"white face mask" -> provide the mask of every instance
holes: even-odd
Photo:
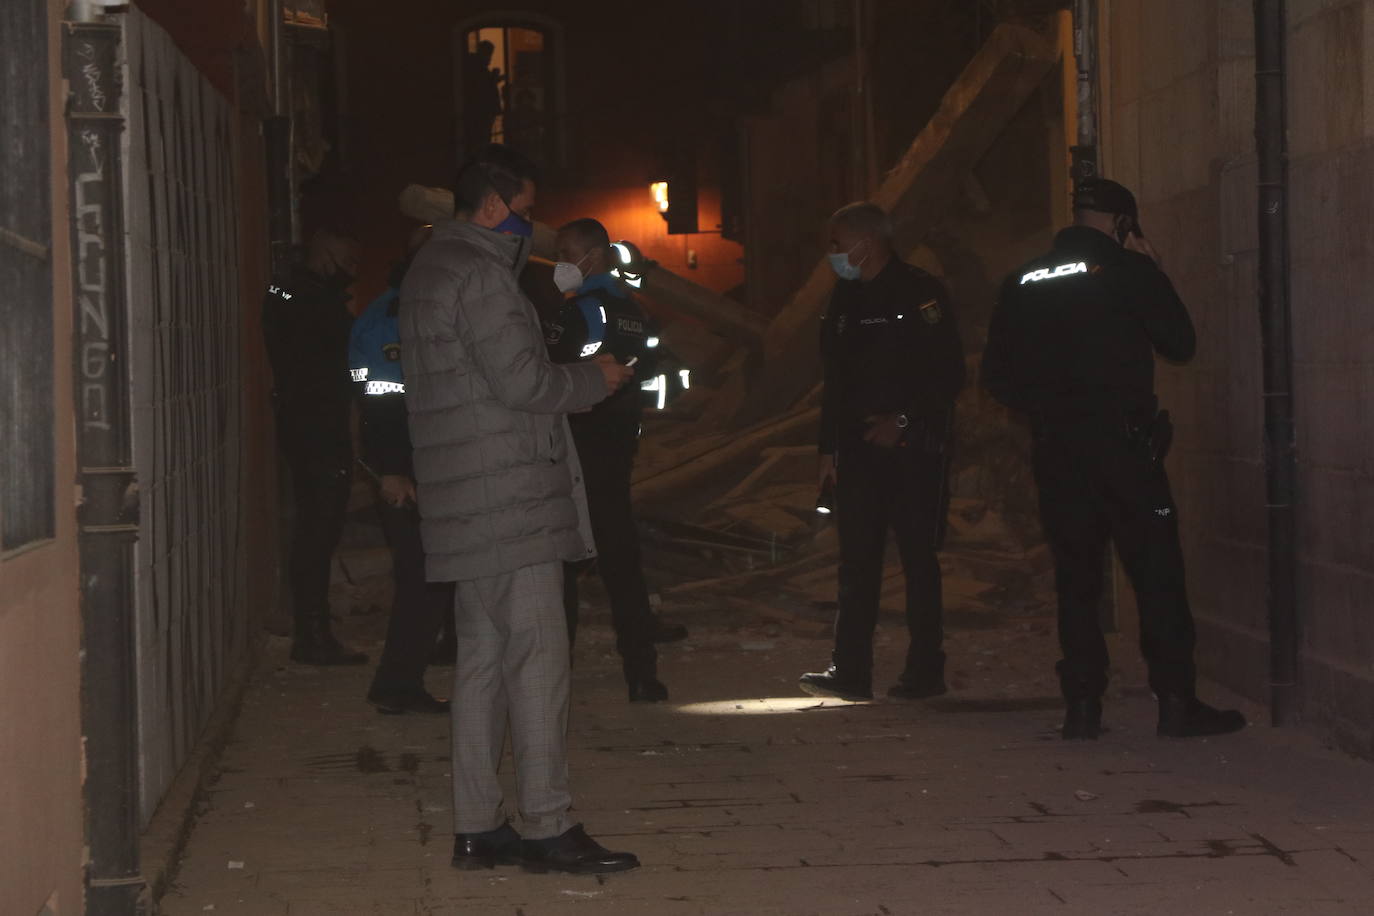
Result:
[[[555,285],[561,293],[567,293],[575,291],[581,287],[586,280],[580,265],[591,252],[587,252],[577,263],[563,262],[556,262],[554,269],[553,278]]]

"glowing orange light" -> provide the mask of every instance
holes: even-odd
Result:
[[[668,190],[668,183],[665,181],[658,181],[651,183],[650,188],[653,198],[661,214],[666,213],[669,207]]]

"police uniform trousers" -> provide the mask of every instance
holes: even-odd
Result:
[[[383,530],[392,557],[395,594],[383,652],[372,686],[373,691],[406,693],[422,690],[424,673],[444,621],[453,611],[453,583],[431,583],[426,581],[418,510],[412,505],[397,507],[382,502],[379,508]]]
[[[294,511],[289,564],[296,639],[312,638],[311,626],[327,623],[330,613],[328,595],[332,557],[344,528],[352,478],[352,456],[346,411],[340,423],[330,410],[278,408],[278,440],[290,472]]]
[[[569,641],[562,603],[563,565],[556,561],[521,568],[510,573],[457,582],[455,592],[456,665],[451,711],[455,833],[489,832],[506,822],[498,772],[509,725],[523,835],[531,840],[559,836],[571,826],[568,813],[571,802],[566,745],[570,681]]]
[[[597,568],[607,591],[618,650],[627,674],[654,675],[658,656],[652,639],[654,624],[642,563],[639,537],[632,509],[631,480],[637,444],[637,424],[606,428],[577,421],[570,426],[583,470],[591,525],[597,549]],[[578,618],[577,576],[580,566],[570,563],[565,571],[565,608],[570,638],[575,640]]]
[[[837,452],[836,517],[840,547],[839,589],[833,662],[841,679],[867,684],[871,682],[873,636],[880,606],[887,533],[890,528],[894,533],[906,581],[906,620],[910,638],[904,673],[915,678],[942,676],[944,663],[941,573],[937,553],[943,533],[946,508],[946,460],[943,450],[928,449],[916,442],[889,449],[867,444],[856,430],[842,439]]]
[[[1150,685],[1157,695],[1171,694],[1194,695],[1194,622],[1187,599],[1177,515],[1164,465],[1151,459],[1148,445],[1129,439],[1119,416],[1058,424],[1044,423],[1037,426],[1034,462],[1043,527],[1054,557],[1058,598],[1058,627],[1063,658],[1056,667],[1067,699],[1098,697],[1106,688],[1109,658],[1099,619],[1106,545],[1110,537],[1135,590],[1139,610],[1141,650],[1149,667]]]

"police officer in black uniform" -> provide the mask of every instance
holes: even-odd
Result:
[[[1055,559],[1062,658],[1057,667],[1066,704],[1064,739],[1095,739],[1101,729],[1101,698],[1107,683],[1108,655],[1099,620],[1106,544],[1110,536],[1135,589],[1140,615],[1141,647],[1159,706],[1158,735],[1185,738],[1240,730],[1246,723],[1239,711],[1219,711],[1199,701],[1195,695],[1194,625],[1187,599],[1177,514],[1163,462],[1171,434],[1167,412],[1159,412],[1154,390],[1154,354],[1182,363],[1193,356],[1197,339],[1189,315],[1139,227],[1135,197],[1120,184],[1099,178],[1082,184],[1075,195],[1075,224],[1057,234],[1051,251],[1020,268],[1006,279],[991,325],[982,371],[985,386],[1002,404],[1029,413],[1035,442],[1034,465],[1044,529]]]
[[[400,287],[411,262],[433,231],[426,225],[412,233],[404,259],[392,268],[388,288],[363,311],[353,325],[349,353],[349,366],[359,398],[360,436],[365,468],[376,477],[382,526],[393,561],[394,600],[382,654],[366,698],[383,714],[421,713],[442,715],[451,709],[448,701],[434,697],[425,688],[424,675],[445,619],[452,619],[454,584],[427,582],[414,475],[399,332]]]
[[[352,316],[346,306],[357,266],[357,243],[322,229],[311,239],[305,262],[294,267],[290,276],[272,283],[264,297],[263,330],[275,383],[273,394],[278,440],[290,471],[295,507],[289,566],[294,618],[291,660],[316,665],[350,665],[367,663],[367,656],[342,645],[332,633],[328,594],[331,559],[343,528],[352,475],[350,420],[353,392],[347,363]]]
[[[553,278],[560,291],[573,294],[545,328],[551,358],[556,362],[587,360],[609,352],[621,363],[635,362],[635,380],[588,412],[568,417],[584,476],[591,524],[598,553],[597,566],[608,596],[630,702],[656,702],[668,699],[668,688],[657,679],[656,617],[651,613],[631,500],[631,477],[640,428],[642,405],[640,382],[652,375],[649,321],[622,281],[611,273],[615,260],[606,229],[595,219],[580,219],[560,228],[557,238],[558,258]],[[578,615],[577,564],[566,566],[565,606],[571,639],[575,635]]]
[[[878,615],[887,529],[894,529],[906,579],[906,617],[910,638],[903,675],[888,695],[913,700],[945,693],[941,574],[937,555],[947,510],[947,471],[954,401],[965,380],[962,346],[945,288],[935,277],[897,257],[892,246],[892,226],[884,210],[872,203],[854,203],[837,211],[830,222],[831,264],[840,278],[822,326],[825,372],[820,443],[821,487],[834,486],[840,550],[839,599],[832,664],[827,671],[802,675],[799,686],[810,694],[863,700],[872,696],[873,635]]]

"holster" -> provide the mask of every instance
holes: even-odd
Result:
[[[1127,417],[1125,422],[1127,439],[1147,453],[1152,463],[1158,464],[1163,462],[1169,453],[1173,439],[1173,427],[1169,410],[1160,410],[1147,419]]]

